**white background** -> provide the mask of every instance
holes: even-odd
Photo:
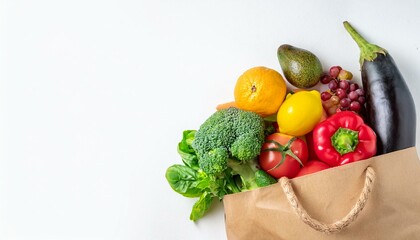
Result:
[[[0,0],[0,239],[59,239],[226,239],[222,203],[216,203],[207,216],[195,224],[189,220],[190,210],[195,200],[184,198],[171,190],[164,177],[166,168],[181,161],[175,149],[184,129],[196,129],[213,112],[216,105],[233,99],[233,90],[237,77],[248,68],[261,65],[281,71],[276,56],[278,46],[285,43],[310,50],[318,56],[326,69],[333,65],[339,65],[353,72],[356,80],[360,80],[358,60],[359,50],[341,24],[346,19],[369,40],[387,49],[393,56],[411,89],[420,113],[420,30],[419,1],[412,0],[394,4],[392,0],[380,1],[253,1],[248,0],[222,1],[144,1],[140,0],[104,1],[45,1]]]

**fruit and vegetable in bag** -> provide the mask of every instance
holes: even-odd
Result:
[[[167,169],[166,178],[172,189],[183,196],[198,198],[191,211],[190,219],[195,221],[204,216],[215,199],[222,200],[225,195],[252,190],[275,183],[277,178],[302,176],[329,168],[369,158],[375,155],[397,150],[415,145],[416,116],[414,103],[408,88],[389,54],[383,49],[364,40],[346,21],[346,28],[361,48],[361,58],[363,89],[354,81],[352,73],[338,66],[331,67],[327,74],[323,73],[321,64],[316,56],[307,50],[297,48],[286,44],[279,47],[277,52],[279,62],[287,80],[293,85],[300,88],[309,88],[320,82],[328,85],[329,89],[321,93],[316,90],[296,89],[285,97],[287,89],[286,83],[281,74],[274,70],[261,66],[248,69],[237,80],[234,92],[235,101],[219,104],[215,113],[208,117],[198,130],[185,130],[177,148],[184,164],[174,164]],[[367,112],[367,120],[365,125],[362,116]]]

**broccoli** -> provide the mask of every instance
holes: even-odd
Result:
[[[263,171],[258,171],[255,159],[259,154],[264,141],[265,131],[265,124],[264,119],[257,114],[253,112],[243,110],[231,107],[227,109],[219,110],[209,117],[199,128],[192,143],[192,148],[195,150],[198,157],[198,165],[206,174],[220,176],[226,175],[226,171],[231,171],[231,175],[239,175],[241,180],[239,184],[239,191],[255,189],[255,188],[268,185],[276,181]],[[238,189],[233,186],[226,185],[230,189]],[[237,192],[238,190],[231,190],[231,192]]]
[[[264,119],[255,113],[234,108],[228,108],[214,113],[201,125],[198,131],[192,130],[185,130],[181,141],[178,145],[178,151],[185,165],[175,164],[167,169],[165,176],[172,189],[186,197],[200,197],[194,205],[189,218],[194,221],[201,218],[209,209],[214,199],[222,200],[225,195],[249,190],[270,185],[277,181],[258,167],[256,158],[260,153],[264,138],[267,131]]]
[[[255,158],[260,152],[264,139],[265,122],[259,115],[253,112],[243,110],[231,107],[227,109],[219,110],[212,115],[203,123],[195,134],[195,138],[192,143],[192,148],[196,151],[198,158],[200,168],[205,172],[209,174],[214,174],[223,172],[228,166],[228,159],[233,158],[241,162],[246,162]]]

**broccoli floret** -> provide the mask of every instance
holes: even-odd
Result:
[[[198,157],[199,165],[205,172],[210,174],[219,173],[226,169],[227,162],[229,158],[233,158],[245,162],[255,158],[260,152],[264,139],[265,124],[263,118],[256,113],[235,108],[228,108],[216,112],[207,119],[200,127],[196,133],[195,138],[192,143],[192,147],[196,152]],[[227,154],[223,151],[225,150]]]
[[[262,142],[260,145],[261,140],[260,137],[256,137],[255,135],[246,133],[240,136],[233,142],[230,148],[231,153],[231,157],[232,156],[237,159],[245,162],[250,160],[256,157],[260,153],[261,149],[261,146]]]
[[[264,187],[272,184],[277,183],[276,179],[274,178],[264,171],[260,169],[258,169],[255,173],[255,180],[258,187]]]
[[[205,153],[201,156],[201,160],[199,160],[199,166],[205,173],[210,174],[215,174],[223,172],[227,167],[227,163],[226,159],[228,159],[229,155],[226,149],[227,148],[219,147],[221,148],[216,148],[209,151]]]

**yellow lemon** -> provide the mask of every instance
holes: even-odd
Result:
[[[302,136],[308,133],[313,130],[313,129],[320,120],[323,112],[323,110],[320,93],[315,90],[310,91],[300,91],[293,94],[289,94],[286,99],[280,107],[277,116],[277,120],[279,127],[279,131],[286,134],[296,136]]]

